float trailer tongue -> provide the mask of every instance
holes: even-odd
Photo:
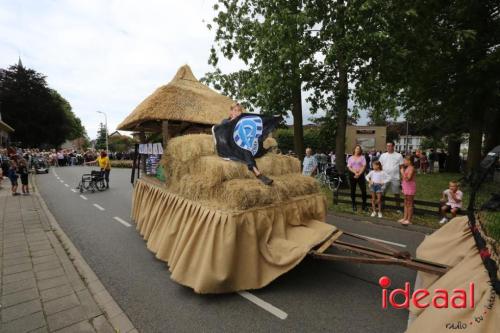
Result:
[[[423,260],[413,258],[408,251],[399,251],[388,245],[360,235],[343,231],[337,229],[332,233],[330,237],[317,247],[309,252],[312,257],[316,259],[372,264],[397,265],[420,271],[441,275],[445,274],[449,268],[448,266]],[[379,248],[370,247],[339,240],[342,235],[363,241]],[[328,248],[338,249],[356,254],[357,255],[343,255],[324,253]]]

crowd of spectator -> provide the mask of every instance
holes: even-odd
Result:
[[[367,183],[371,194],[372,217],[383,218],[381,200],[383,194],[389,192],[393,194],[399,211],[400,204],[398,199],[403,195],[403,216],[398,222],[405,226],[412,223],[415,196],[417,191],[416,174],[420,173],[425,174],[435,172],[437,167],[440,172],[445,170],[447,155],[443,150],[436,151],[432,149],[425,151],[419,149],[409,154],[403,154],[395,151],[393,142],[387,142],[386,152],[377,151],[363,152],[361,145],[356,145],[352,152],[345,155],[348,180],[353,211],[356,212],[358,208],[356,202],[356,191],[359,186],[361,194],[362,204],[361,210],[368,211],[367,198]],[[325,168],[331,166],[335,167],[337,159],[333,151],[327,154],[320,152],[313,154],[312,149],[307,147],[303,165],[303,175],[310,176],[315,176]],[[451,213],[452,217],[460,211],[462,194],[458,188],[458,183],[451,181],[449,189],[443,190],[441,204],[442,224],[447,222],[446,213]]]
[[[21,195],[18,191],[19,179],[21,180],[21,191],[23,195],[29,195],[28,177],[30,170],[38,168],[40,165],[56,167],[62,167],[84,165],[84,163],[95,162],[99,156],[99,152],[92,149],[84,151],[83,150],[59,149],[46,150],[34,148],[35,149],[25,149],[11,147],[3,149],[0,148],[0,188],[4,178],[10,179],[12,195]],[[133,153],[125,152],[110,152],[108,156],[110,160],[126,160],[131,159]]]

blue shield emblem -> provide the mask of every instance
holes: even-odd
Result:
[[[259,139],[262,135],[263,129],[263,125],[261,117],[242,117],[238,122],[234,128],[233,137],[235,143],[241,148],[247,150],[251,152],[254,157],[257,153],[259,148]]]

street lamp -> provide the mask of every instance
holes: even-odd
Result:
[[[107,121],[107,117],[106,113],[101,111],[97,111],[97,113],[103,114],[105,118],[105,126],[106,142],[106,153],[109,154],[108,136]]]

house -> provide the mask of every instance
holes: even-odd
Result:
[[[360,145],[364,151],[384,151],[386,143],[387,135],[387,130],[386,126],[354,126],[348,125],[346,129],[346,152],[351,153],[356,145]]]
[[[10,126],[4,122],[2,121],[1,112],[0,115],[0,147],[7,147],[10,143],[10,133],[14,132],[14,129]]]
[[[116,137],[114,136],[118,137],[122,136],[122,135],[119,131],[115,131],[107,136],[110,138],[113,137]]]
[[[401,135],[398,140],[395,140],[395,149],[396,151],[405,152],[412,152],[418,149],[421,149],[422,141],[426,138],[425,136],[411,135]]]

